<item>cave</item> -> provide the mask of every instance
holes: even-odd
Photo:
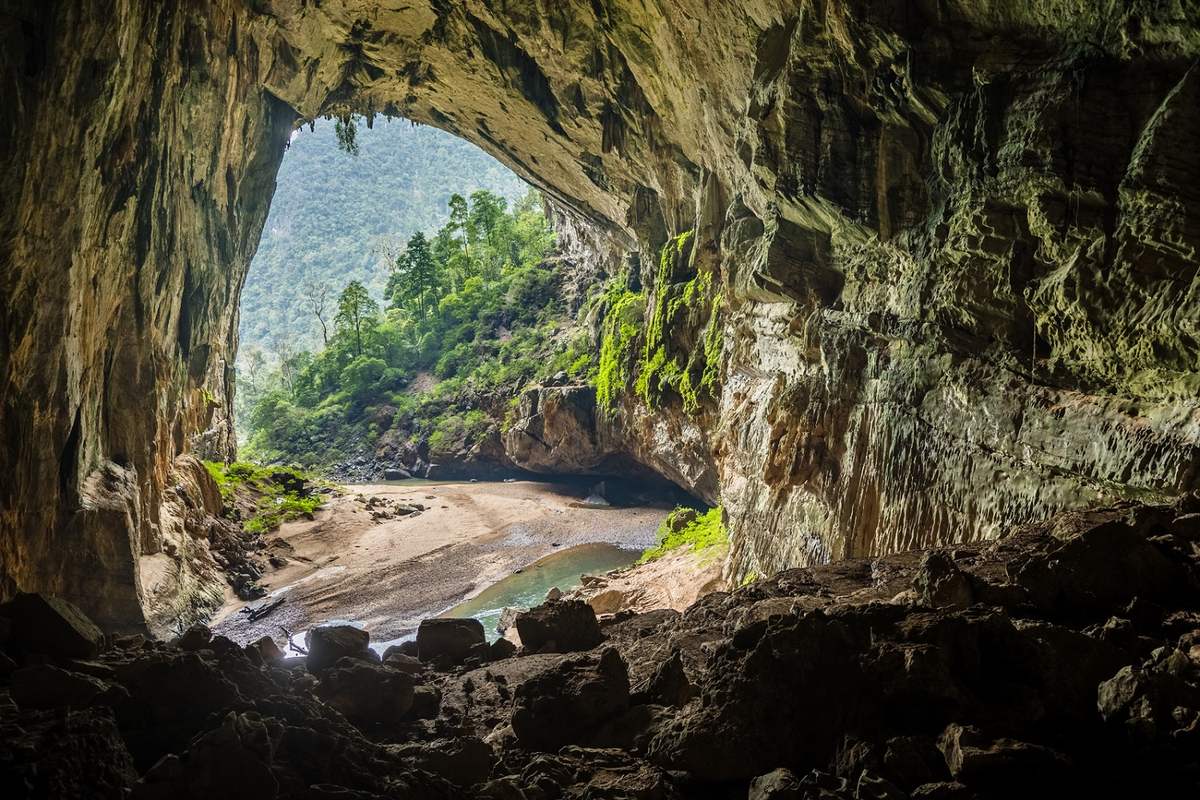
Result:
[[[1177,509],[1129,524],[1143,534],[1185,540],[1200,482],[1200,84],[1200,19],[1187,3],[993,2],[897,0],[562,2],[218,0],[184,3],[19,2],[0,13],[5,117],[0,173],[8,190],[0,215],[0,598],[30,591],[68,599],[110,635],[142,635],[162,621],[149,618],[146,573],[170,562],[171,581],[157,585],[186,607],[204,586],[163,546],[198,459],[231,456],[238,295],[265,220],[284,147],[294,128],[320,116],[393,115],[440,128],[480,146],[546,195],[562,241],[581,256],[626,265],[649,290],[684,261],[664,256],[686,239],[688,273],[710,275],[720,355],[717,388],[693,409],[621,398],[611,434],[630,458],[707,502],[722,501],[732,542],[727,571],[735,584],[797,568],[830,569],[925,548],[979,552],[1052,520],[1118,506]],[[690,729],[654,740],[667,765],[719,783],[750,780],[716,740]],[[1129,558],[1108,576],[1129,586],[1054,613],[1079,616],[1109,600],[1124,608],[1149,575],[1182,576],[1108,521],[1104,537]],[[781,649],[808,636],[842,655],[854,646],[829,623],[802,619],[785,630],[751,625],[724,658],[774,636]],[[828,744],[799,737],[791,750],[763,741],[752,769],[820,763]],[[694,345],[708,316],[667,329],[666,338]],[[837,726],[834,710],[791,704],[778,713],[816,713],[814,725]],[[976,735],[964,727],[951,737],[959,768]],[[1196,648],[1180,650],[1173,676],[1196,671]],[[995,655],[1016,635],[987,628]],[[741,697],[767,691],[748,673]],[[833,676],[833,664],[812,665],[813,681]],[[926,558],[952,584],[963,573]],[[589,668],[602,678],[614,667],[608,655]],[[1115,565],[1080,556],[1096,576]],[[716,729],[743,735],[748,721]],[[962,701],[936,696],[930,708]]]

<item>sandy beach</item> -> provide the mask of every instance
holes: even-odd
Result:
[[[381,484],[344,487],[344,494],[333,496],[313,521],[288,522],[268,538],[270,554],[286,558],[286,563],[265,573],[261,582],[271,594],[248,604],[230,594],[211,624],[215,631],[243,643],[268,635],[283,643],[282,627],[297,633],[324,622],[347,619],[365,626],[376,643],[409,635],[423,618],[434,616],[513,572],[553,552],[579,544],[602,542],[638,550],[654,544],[655,531],[668,509],[651,507],[590,507],[582,505],[577,488],[535,482],[485,483]],[[425,506],[422,513],[388,519],[373,519],[372,502],[386,510],[391,503]],[[281,597],[285,601],[268,615],[251,623],[243,608],[258,608]]]

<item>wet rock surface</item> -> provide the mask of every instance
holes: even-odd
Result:
[[[789,570],[735,591],[709,594],[687,610],[618,615],[601,621],[602,643],[576,653],[476,652],[475,632],[442,620],[426,630],[467,647],[461,664],[439,656],[422,662],[393,648],[382,662],[362,656],[368,636],[335,628],[314,631],[308,642],[335,661],[265,658],[263,642],[245,648],[196,627],[172,642],[105,639],[91,659],[48,653],[17,619],[0,647],[15,669],[0,673],[0,781],[6,797],[267,798],[646,798],[870,798],[1059,796],[1189,796],[1200,789],[1200,528],[1193,504],[1170,507],[1128,506],[1058,517],[1043,525],[1015,530],[996,542]],[[1129,579],[1118,588],[1099,562],[1129,569]],[[62,610],[64,624],[79,612],[48,602],[35,607]]]

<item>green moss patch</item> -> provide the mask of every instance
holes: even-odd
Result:
[[[312,493],[313,478],[300,470],[290,467],[256,465],[249,462],[235,462],[227,465],[216,462],[204,462],[206,468],[219,489],[228,515],[241,520],[245,529],[252,533],[265,533],[275,530],[284,522],[302,518],[311,518],[324,502],[322,495]]]
[[[661,524],[658,530],[658,545],[645,551],[637,563],[645,563],[661,557],[671,551],[688,545],[694,554],[728,543],[728,533],[723,523],[721,506],[717,506],[703,513],[687,507],[680,507],[671,512]]]

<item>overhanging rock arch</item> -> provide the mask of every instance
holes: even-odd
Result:
[[[0,20],[4,57],[4,177],[13,194],[0,213],[2,258],[0,560],[4,595],[23,587],[66,594],[111,628],[138,626],[156,590],[184,609],[205,591],[184,553],[163,551],[189,449],[227,450],[237,296],[262,225],[286,137],[296,121],[327,113],[395,113],[471,139],[649,262],[669,235],[695,229],[697,257],[725,286],[724,389],[706,413],[700,444],[717,467],[734,537],[733,571],[743,574],[834,557],[994,535],[1004,526],[1128,493],[1166,497],[1196,487],[1198,335],[1195,296],[1199,164],[1186,156],[1197,125],[1196,20],[1080,2],[1011,4],[980,13],[973,2],[642,2],[272,0],[171,3],[30,2]],[[641,411],[646,461],[663,445],[655,425],[690,425],[677,410]]]

